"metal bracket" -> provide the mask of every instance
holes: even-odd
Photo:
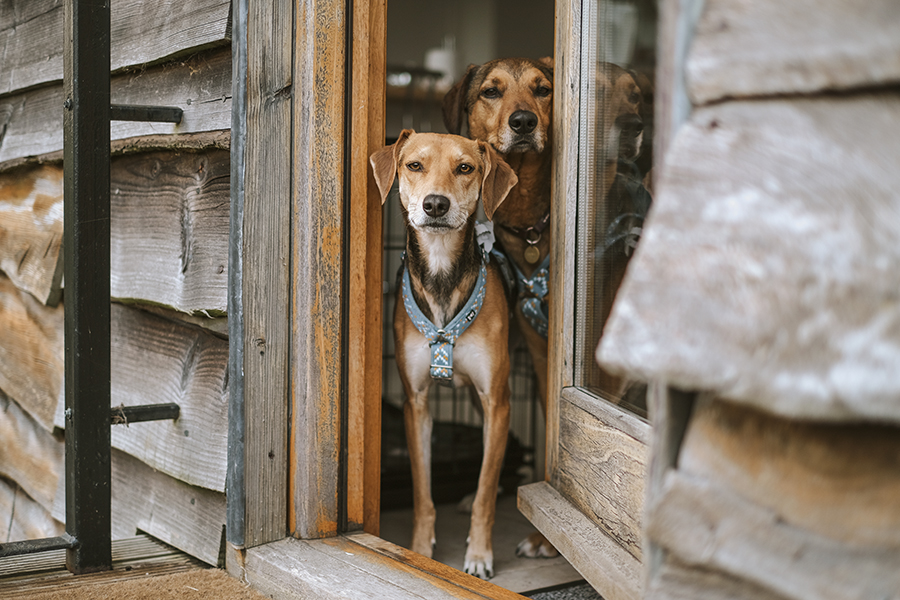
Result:
[[[110,121],[117,121],[165,122],[177,124],[181,122],[183,115],[183,110],[178,107],[152,106],[131,105],[110,105]]]
[[[173,419],[174,420],[178,419],[180,414],[180,408],[178,404],[172,403],[159,404],[136,406],[123,406],[115,407],[111,409],[110,417],[112,425],[121,424],[127,424],[138,422],[143,422]]]

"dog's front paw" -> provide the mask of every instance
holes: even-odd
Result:
[[[520,542],[516,550],[516,555],[521,557],[536,558],[551,558],[559,556],[559,552],[540,532],[534,532]]]
[[[468,574],[473,575],[482,579],[489,579],[494,576],[493,565],[493,556],[491,550],[484,553],[477,553],[471,550],[467,551],[464,564],[464,571]]]

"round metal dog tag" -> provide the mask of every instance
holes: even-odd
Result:
[[[535,246],[528,246],[524,252],[524,257],[526,261],[530,264],[534,264],[538,261],[540,257],[540,253],[539,249]]]

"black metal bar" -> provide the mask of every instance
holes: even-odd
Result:
[[[168,122],[169,123],[180,123],[183,116],[183,111],[180,107],[157,106],[127,105],[110,105],[110,119],[114,121]]]
[[[178,404],[172,403],[159,404],[136,406],[122,406],[112,408],[110,414],[110,421],[112,425],[162,420],[177,419],[180,413],[180,408]]]
[[[110,36],[110,0],[65,0],[64,88],[65,92],[64,131],[65,406],[66,532],[80,542],[67,550],[66,567],[75,574],[110,569],[111,563],[110,373]]]
[[[69,549],[76,547],[79,541],[67,534],[63,534],[62,536],[56,537],[12,542],[0,544],[0,558],[11,556],[30,554],[52,550]]]

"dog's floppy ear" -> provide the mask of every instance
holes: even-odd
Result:
[[[449,133],[459,135],[462,129],[464,118],[469,87],[473,76],[479,65],[470,64],[467,69],[466,74],[445,95],[443,101],[442,108],[444,123],[446,128]]]
[[[484,158],[484,175],[482,187],[482,197],[485,214],[490,221],[496,209],[507,196],[510,190],[517,184],[518,180],[515,173],[490,144],[478,140],[478,144]]]
[[[372,166],[376,184],[382,197],[382,204],[385,202],[390,191],[396,174],[400,154],[400,150],[411,134],[416,133],[410,129],[404,129],[400,134],[396,142],[373,153],[370,157],[370,163]]]

